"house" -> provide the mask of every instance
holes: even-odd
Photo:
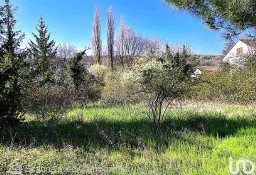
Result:
[[[202,75],[202,71],[200,69],[196,69],[191,76],[191,78],[198,78]]]
[[[236,43],[226,55],[223,60],[224,62],[228,62],[230,64],[235,65],[239,65],[243,64],[246,59],[247,58],[256,53],[256,40],[241,39]]]

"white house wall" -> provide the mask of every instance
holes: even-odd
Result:
[[[228,62],[232,64],[232,63],[236,62],[241,59],[241,56],[244,57],[248,56],[253,53],[253,52],[252,48],[245,43],[241,41],[238,41],[236,44],[229,52],[224,58],[223,61]],[[243,48],[243,55],[237,55],[237,49],[239,48]]]

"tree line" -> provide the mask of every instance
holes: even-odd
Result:
[[[34,40],[29,40],[27,48],[21,48],[21,44],[25,36],[21,31],[15,30],[16,21],[14,15],[16,9],[11,5],[9,0],[5,0],[5,4],[0,7],[0,81],[0,126],[6,125],[11,125],[19,121],[24,113],[30,111],[35,112],[43,118],[66,104],[71,104],[80,100],[85,101],[98,98],[103,84],[85,68],[86,57],[86,52],[91,47],[87,47],[82,51],[78,51],[74,46],[62,45],[56,46],[56,42],[51,37],[50,33],[43,17],[39,18],[39,22],[36,27],[37,33],[33,33]],[[107,64],[112,71],[118,67],[128,67],[134,65],[136,57],[147,51],[160,54],[162,47],[159,40],[153,40],[145,38],[141,35],[134,32],[132,28],[126,25],[123,17],[121,17],[120,31],[115,39],[115,20],[111,6],[108,10],[107,35],[107,49],[108,59]],[[94,14],[92,45],[94,64],[102,64],[102,50],[100,18],[100,10],[96,6]],[[50,108],[50,112],[46,112]]]

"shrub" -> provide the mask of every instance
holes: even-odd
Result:
[[[149,62],[141,69],[137,70],[139,72],[138,77],[139,75],[140,91],[144,94],[140,97],[143,97],[148,106],[149,116],[153,121],[155,123],[159,123],[164,115],[163,107],[166,102],[166,109],[172,101],[180,98],[184,96],[188,89],[188,85],[189,81],[188,77],[184,71],[183,67],[181,68],[177,67],[173,67],[173,65],[168,63],[164,63],[160,62],[154,59]]]
[[[61,112],[64,108],[65,107],[72,104],[75,100],[75,89],[71,87],[67,86],[65,87],[52,84],[44,84],[46,85],[39,87],[35,87],[37,86],[27,88],[25,92],[23,92],[27,95],[24,95],[23,104],[25,105],[27,112],[35,113],[38,119],[50,119],[54,117],[57,113]]]
[[[106,75],[105,80],[105,87],[103,88],[102,95],[102,99],[107,102],[117,104],[125,104],[134,102],[138,102],[140,100],[140,96],[138,94],[138,81],[136,81],[136,77],[135,72],[127,70],[123,71],[120,71],[110,72]]]
[[[235,103],[246,104],[255,102],[256,98],[256,76],[255,72],[251,71],[247,69],[240,70],[236,70],[231,73],[227,72],[221,72],[214,74],[209,75],[205,74],[201,79],[199,83],[193,87],[191,92],[192,94],[191,98],[195,100],[206,101],[204,100],[211,101],[218,101],[222,102]]]
[[[70,107],[76,103],[87,105],[90,101],[94,101],[100,98],[100,90],[98,87],[97,82],[94,82],[93,79],[86,79],[87,81],[80,85],[78,90],[73,84],[72,86],[72,82],[67,80],[61,84],[48,83],[40,87],[31,85],[31,84],[26,88],[23,89],[23,105],[27,112],[35,113],[38,119],[50,119],[54,117],[59,113],[60,114]]]
[[[178,56],[176,56],[176,63],[183,63],[181,64],[175,64],[169,61],[165,62],[163,60],[155,58],[151,58],[149,59],[146,55],[145,59],[144,57],[139,58],[137,64],[127,70],[122,71],[118,71],[108,74],[105,78],[105,86],[103,90],[102,97],[105,101],[113,103],[125,103],[143,101],[145,102],[148,108],[148,116],[152,119],[154,123],[159,123],[164,115],[163,107],[169,108],[168,107],[172,101],[183,97],[189,88],[189,73],[190,69],[187,69],[188,65],[184,59],[180,61]]]
[[[90,66],[89,71],[89,73],[93,75],[97,80],[103,82],[104,80],[104,78],[107,73],[108,71],[109,73],[109,70],[106,66],[98,64],[93,64],[95,65]]]
[[[232,66],[227,62],[221,62],[220,64],[219,71],[222,72],[230,72],[232,68]]]

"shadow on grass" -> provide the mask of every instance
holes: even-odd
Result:
[[[85,149],[104,148],[112,149],[129,148],[142,148],[149,147],[155,149],[160,148],[167,148],[169,144],[174,144],[175,141],[188,141],[182,136],[192,134],[192,139],[194,134],[199,134],[203,136],[210,136],[223,138],[235,134],[239,129],[250,127],[256,127],[256,120],[243,118],[229,119],[227,117],[219,115],[220,116],[196,114],[182,118],[171,118],[162,122],[160,126],[156,129],[155,125],[146,120],[122,121],[115,121],[97,120],[89,122],[77,121],[62,121],[49,123],[37,122],[24,123],[12,129],[5,128],[1,130],[0,137],[0,141],[3,145],[8,146],[34,147],[41,146],[52,146],[59,150],[68,145]]]

